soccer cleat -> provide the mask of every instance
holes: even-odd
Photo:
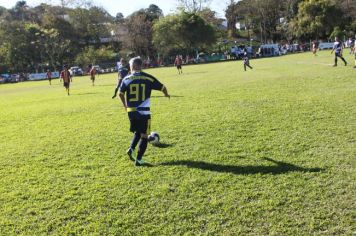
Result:
[[[337,67],[337,64],[334,64],[333,67]]]
[[[133,161],[137,160],[135,159],[135,155],[134,150],[135,149],[129,148],[126,153],[128,154],[126,155],[128,155],[130,160]]]
[[[142,159],[140,160],[136,160],[135,163],[136,166],[143,166],[145,163]]]

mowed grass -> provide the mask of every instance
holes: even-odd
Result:
[[[71,89],[71,96],[66,96],[64,89],[56,79],[50,87],[47,81],[0,85],[0,138],[0,235],[69,235],[247,235],[342,235],[355,234],[355,216],[356,98],[356,70],[351,66],[332,68],[333,57],[328,50],[315,57],[308,53],[250,61],[254,69],[243,73],[242,61],[189,66],[183,67],[184,75],[178,75],[175,67],[146,70],[159,79],[168,87],[172,97],[169,101],[159,92],[154,92],[151,100],[153,130],[160,132],[162,144],[160,148],[149,145],[144,159],[151,164],[145,167],[135,167],[125,154],[131,139],[127,116],[118,99],[111,99],[116,82],[116,74],[100,75],[94,88],[87,76],[74,78]],[[345,53],[349,64],[353,64],[352,56]]]

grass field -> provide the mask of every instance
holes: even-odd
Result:
[[[309,53],[251,61],[253,71],[243,72],[241,61],[189,66],[183,68],[184,74],[179,76],[174,68],[151,69],[146,71],[160,79],[168,88],[172,96],[171,100],[164,98],[160,92],[154,92],[152,97],[153,129],[160,133],[162,144],[160,148],[149,146],[144,159],[152,165],[136,168],[125,154],[131,138],[127,116],[119,101],[111,99],[116,81],[116,74],[98,76],[96,87],[91,85],[88,77],[74,78],[71,89],[71,96],[66,96],[64,89],[56,79],[50,87],[47,81],[0,85],[0,140],[0,235],[42,235],[46,234],[63,235],[244,235],[352,235],[356,233],[355,221],[356,193],[355,189],[356,125],[356,72],[351,55],[346,55],[350,66],[333,68],[333,58],[327,50],[314,57]]]

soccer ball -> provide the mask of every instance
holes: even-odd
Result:
[[[153,145],[158,145],[160,140],[160,137],[158,133],[156,132],[151,132],[150,137],[151,137],[155,138],[149,142]]]

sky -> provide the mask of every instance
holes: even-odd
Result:
[[[174,12],[177,6],[177,1],[175,0],[131,0],[92,0],[96,6],[100,6],[107,10],[113,17],[119,12],[123,13],[125,17],[129,15],[135,11],[143,8],[147,8],[150,4],[154,4],[160,7],[163,11],[165,15],[169,14]],[[228,0],[212,0],[210,6],[211,9],[217,12],[219,17],[224,18],[224,11],[227,5]],[[59,0],[26,0],[27,4],[32,7],[38,5],[43,2],[53,5],[58,5]],[[0,0],[0,6],[7,8],[11,8],[15,5],[18,0]]]

